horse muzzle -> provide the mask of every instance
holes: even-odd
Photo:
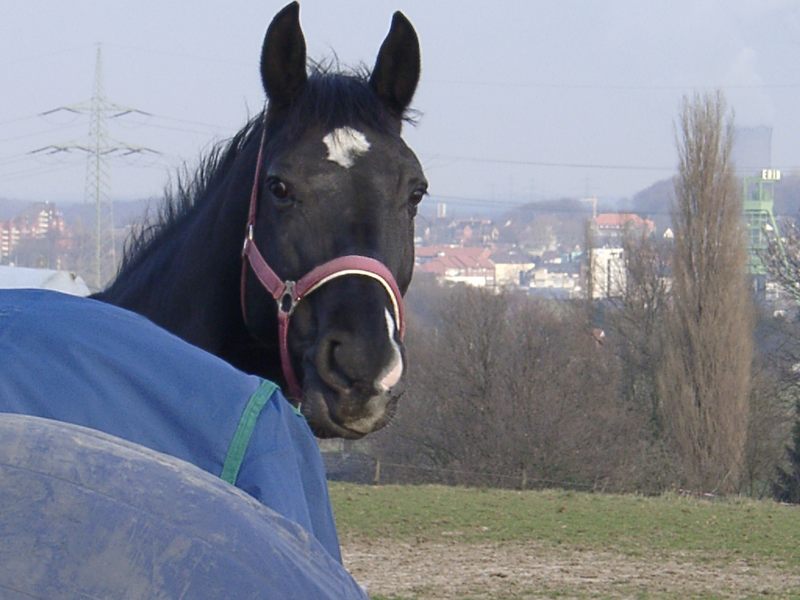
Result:
[[[310,377],[304,388],[304,400],[301,406],[301,410],[314,434],[321,438],[331,438],[338,437],[355,440],[382,428],[390,422],[395,413],[400,394],[397,390],[386,390],[366,396],[351,392],[338,392],[327,387],[315,377]]]

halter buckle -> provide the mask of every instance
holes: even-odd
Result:
[[[254,228],[252,223],[249,223],[247,229],[247,233],[244,239],[242,250],[242,256],[244,257],[247,252],[248,243],[253,242],[254,232]]]
[[[277,299],[278,311],[290,317],[299,301],[299,299],[295,297],[295,288],[296,282],[291,280],[286,280],[284,283],[284,289],[281,295]]]

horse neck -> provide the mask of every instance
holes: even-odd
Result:
[[[226,347],[236,343],[235,339],[248,337],[240,311],[239,280],[241,265],[241,247],[247,215],[247,185],[238,177],[229,176],[222,184],[214,197],[200,199],[195,208],[165,233],[169,237],[162,240],[134,266],[121,274],[106,291],[98,295],[99,299],[119,305],[144,315],[171,332],[204,349],[222,356]]]

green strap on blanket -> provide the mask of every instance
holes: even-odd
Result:
[[[275,383],[265,380],[251,396],[242,414],[236,431],[229,446],[220,477],[227,482],[234,485],[258,418],[262,410],[272,395],[279,388]]]

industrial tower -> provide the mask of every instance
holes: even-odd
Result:
[[[743,207],[748,243],[748,271],[754,280],[754,286],[757,292],[764,292],[767,271],[762,256],[767,249],[770,236],[780,241],[778,227],[773,214],[774,202],[774,185],[781,179],[781,172],[776,169],[763,169],[757,176],[742,177],[743,187]]]

